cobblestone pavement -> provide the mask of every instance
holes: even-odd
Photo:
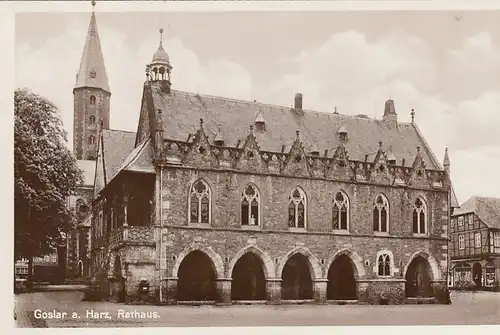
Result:
[[[500,293],[481,292],[452,294],[453,305],[405,305],[399,306],[321,305],[285,305],[273,306],[263,305],[218,307],[214,306],[193,307],[189,306],[135,306],[105,302],[81,302],[82,292],[42,292],[17,295],[15,299],[16,321],[18,327],[115,327],[222,326],[339,326],[356,325],[360,326],[381,325],[467,325],[500,324]],[[45,312],[67,312],[63,319],[53,319],[41,317],[34,311],[38,309]]]

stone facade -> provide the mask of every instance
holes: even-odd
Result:
[[[172,67],[161,42],[147,70],[134,147],[124,153],[123,145],[107,136],[101,135],[97,154],[96,181],[92,212],[92,278],[110,298],[117,301],[152,301],[170,303],[201,301],[226,304],[250,300],[274,304],[297,301],[323,303],[331,301],[340,303],[403,304],[409,299],[422,297],[445,303],[442,292],[445,288],[448,270],[448,227],[454,200],[449,174],[449,162],[442,168],[425,142],[415,123],[399,123],[393,101],[387,100],[382,120],[304,110],[303,95],[297,94],[292,108],[208,96],[172,90],[170,79]]]

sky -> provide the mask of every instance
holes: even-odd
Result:
[[[415,121],[437,158],[442,161],[445,149],[449,148],[452,181],[460,204],[473,195],[500,197],[500,11],[409,11],[243,12],[140,12],[100,13],[96,7],[97,24],[112,94],[110,127],[114,129],[136,131],[146,67],[159,43],[159,27],[164,28],[164,46],[170,57],[172,65],[172,88],[180,90],[288,106],[292,105],[295,93],[303,93],[304,109],[333,112],[336,106],[339,113],[349,115],[363,114],[381,119],[386,99],[394,99],[399,122],[410,122],[410,110],[415,109]],[[73,91],[90,18],[89,13],[61,13],[16,13],[15,65],[16,87],[27,87],[55,103],[59,109],[72,147]]]

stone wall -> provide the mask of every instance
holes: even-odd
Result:
[[[74,96],[74,121],[73,150],[77,159],[96,159],[97,155],[97,143],[100,125],[100,121],[103,120],[103,128],[109,129],[110,94],[100,89],[88,88],[75,89]],[[95,136],[95,144],[92,145],[88,143],[88,139],[91,135]],[[96,97],[96,101],[95,105],[90,105],[90,98],[92,95]],[[90,115],[95,116],[96,120],[94,125],[90,125]]]
[[[209,184],[212,194],[212,227],[240,228],[240,202],[243,190],[250,183],[254,183],[260,191],[261,203],[261,218],[262,228],[269,230],[288,230],[287,219],[288,199],[293,189],[299,185],[307,195],[307,231],[331,231],[331,203],[336,192],[342,190],[348,195],[350,202],[350,233],[358,235],[367,234],[372,235],[372,213],[375,197],[382,192],[388,199],[390,206],[390,234],[397,236],[412,236],[412,216],[413,204],[417,196],[424,197],[428,210],[429,233],[431,237],[447,237],[448,211],[447,193],[442,191],[422,190],[394,186],[390,187],[381,185],[345,182],[337,182],[319,179],[292,178],[288,177],[243,174],[214,171],[199,171],[188,169],[165,169],[163,175],[163,223],[169,225],[188,225],[188,199],[191,184],[198,178],[202,178]]]

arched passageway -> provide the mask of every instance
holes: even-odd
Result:
[[[335,259],[330,266],[328,273],[327,296],[327,300],[357,300],[357,292],[355,275],[353,265],[351,259],[346,255],[341,255]]]
[[[178,295],[177,300],[182,301],[211,301],[216,300],[217,293],[216,286],[216,276],[212,260],[203,252],[199,250],[196,250],[189,253],[182,261],[179,267],[178,274]]]
[[[405,295],[408,297],[430,297],[433,295],[431,285],[431,281],[433,277],[431,268],[427,260],[420,256],[413,259],[408,267],[405,277],[406,282],[405,289]]]
[[[308,261],[307,257],[301,254],[296,254],[289,258],[284,267],[282,273],[282,283],[281,292],[283,300],[297,300],[312,299],[313,295],[313,285]]]
[[[474,283],[476,287],[476,288],[480,288],[482,285],[482,267],[480,263],[474,263],[472,269],[472,274]]]
[[[257,255],[252,252],[247,252],[237,261],[233,269],[232,274],[231,299],[234,300],[266,300],[266,285],[262,260]]]

